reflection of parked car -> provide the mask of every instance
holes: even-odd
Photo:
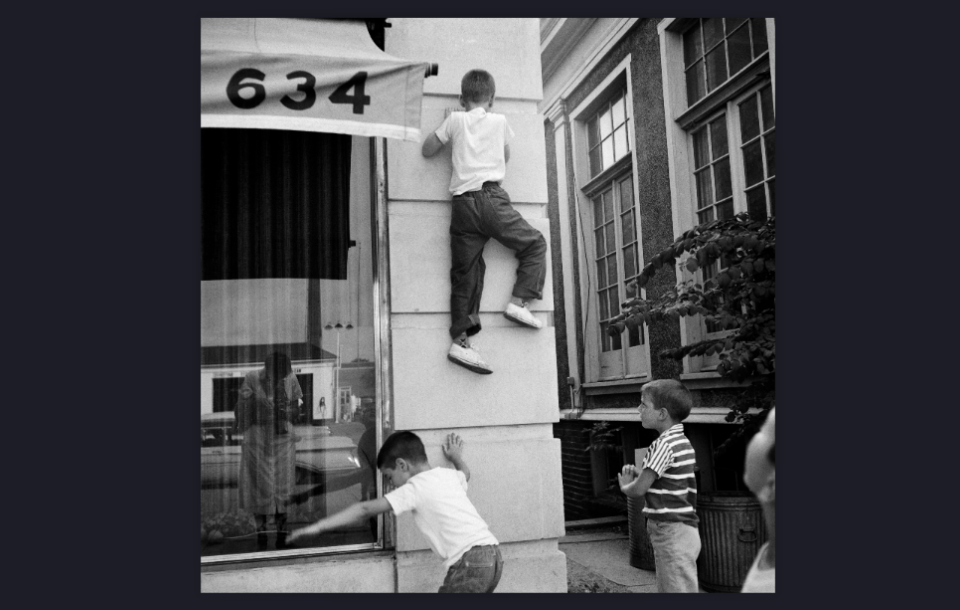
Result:
[[[298,426],[293,427],[296,451],[295,462],[297,485],[322,486],[329,490],[359,483],[361,467],[356,454],[357,446],[348,436],[333,436],[326,426]],[[243,433],[235,430],[235,418],[233,412],[201,414],[201,489],[229,488],[238,486]]]

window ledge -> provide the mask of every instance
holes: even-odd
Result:
[[[680,375],[680,379],[689,390],[697,390],[721,388],[728,388],[747,387],[750,382],[735,382],[721,376],[715,372],[698,372],[694,373],[685,373]]]
[[[595,408],[582,411],[578,418],[576,410],[565,410],[561,412],[561,419],[578,419],[588,421],[640,422],[640,414],[636,408]],[[730,410],[725,407],[694,407],[683,423],[731,424],[724,419]]]
[[[639,391],[641,386],[645,383],[649,381],[649,375],[645,374],[640,376],[617,380],[609,381],[586,382],[581,385],[587,395],[621,393]]]

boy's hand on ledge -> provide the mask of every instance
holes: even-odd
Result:
[[[621,491],[627,486],[635,481],[639,476],[636,466],[631,464],[627,464],[623,466],[622,471],[618,476],[618,480]]]

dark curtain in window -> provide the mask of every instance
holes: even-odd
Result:
[[[278,278],[346,279],[349,236],[349,192],[351,136],[338,134],[250,129],[201,129],[201,189],[202,193],[201,234],[202,280]]]

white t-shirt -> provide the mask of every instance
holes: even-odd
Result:
[[[505,115],[487,112],[482,108],[475,108],[469,112],[452,112],[434,133],[444,145],[452,139],[452,164],[453,168],[450,186],[450,192],[455,195],[480,189],[483,183],[488,181],[501,182],[505,176],[506,163],[504,155],[504,146],[508,144],[514,133],[508,124]]]
[[[761,547],[746,577],[741,593],[775,593],[775,568],[764,569],[759,567],[760,559],[767,553],[768,542]]]
[[[397,516],[412,510],[414,522],[427,539],[431,547],[444,561],[444,568],[448,569],[470,548],[477,545],[497,545],[498,542],[467,496],[467,482],[463,472],[449,468],[435,467],[430,470],[413,476],[403,485],[384,496]]]

